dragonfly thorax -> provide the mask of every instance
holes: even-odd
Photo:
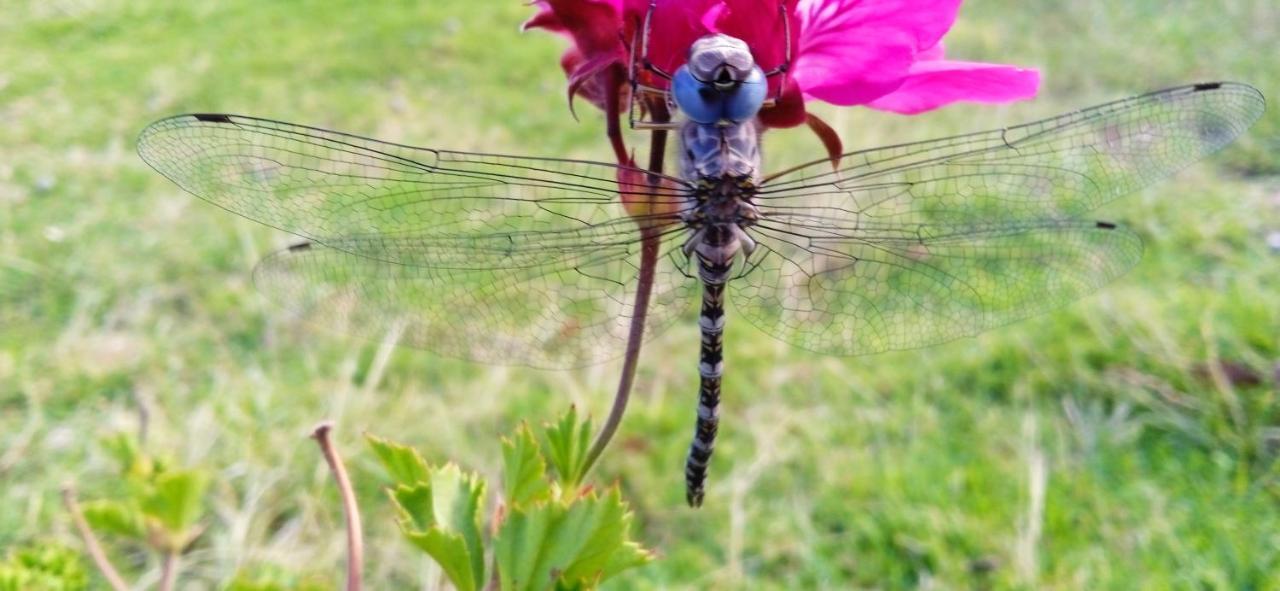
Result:
[[[759,133],[754,121],[729,124],[705,124],[689,121],[680,129],[681,176],[697,188],[689,194],[684,220],[693,232],[684,249],[687,255],[697,254],[704,267],[727,267],[740,250],[749,256],[756,244],[745,231],[759,219],[759,213],[752,201],[760,179],[761,154],[759,148]]]

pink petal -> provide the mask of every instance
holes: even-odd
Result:
[[[720,0],[703,15],[702,24],[710,31],[727,34],[741,39],[751,47],[755,60],[764,70],[768,71],[782,64],[786,54],[786,29],[783,24],[780,8],[784,3],[779,0]],[[793,52],[795,48],[796,25],[792,22]]]
[[[798,27],[798,50],[792,74],[807,96],[838,105],[853,105],[866,103],[892,92],[900,86],[919,53],[934,48],[953,23],[961,0],[798,0],[793,21],[793,34]]]
[[[766,128],[786,128],[798,126],[806,121],[806,113],[804,96],[796,82],[789,77],[779,77],[783,80],[781,90],[778,94],[778,100],[774,105],[763,108],[759,114],[759,120]]]
[[[1040,76],[1037,70],[997,64],[937,60],[917,62],[911,69],[910,73],[898,89],[867,104],[871,108],[905,114],[916,114],[961,101],[988,103],[1005,103],[1034,97],[1038,91]]]
[[[521,30],[526,31],[537,28],[545,29],[550,32],[568,34],[564,25],[551,7],[544,0],[533,3],[540,11],[530,18],[521,25]]]
[[[934,46],[928,49],[918,52],[916,56],[917,61],[928,61],[941,60],[945,58],[945,50],[943,42],[940,41]]]
[[[719,32],[725,32],[715,24],[724,16],[729,9],[728,5],[722,1],[713,5],[704,13],[700,19],[701,25],[710,31]]]
[[[605,53],[621,56],[625,54],[621,40],[624,34],[624,0],[535,0],[532,4],[540,11],[522,24],[522,30],[540,28],[551,32],[563,34],[571,38],[576,49],[584,55],[592,58]]]
[[[611,96],[606,69],[618,63],[612,56],[602,55],[591,58],[585,58],[571,48],[562,58],[562,67],[569,73],[568,98],[570,112],[576,117],[573,105],[574,97],[580,95],[602,110],[607,110],[607,102]],[[616,90],[611,94],[617,101],[618,94]]]
[[[825,43],[802,52],[793,65],[791,76],[804,91],[807,98],[815,98],[837,105],[847,106],[863,104],[896,90],[901,84],[913,62],[913,53],[909,47],[881,44],[862,39],[853,38],[847,41]]]
[[[669,74],[686,62],[688,51],[693,42],[710,31],[703,23],[703,16],[714,6],[718,4],[718,0],[659,0],[652,18],[649,42],[649,61]],[[645,10],[636,12],[641,23],[647,12],[647,2],[644,2]],[[665,88],[665,80],[658,84]]]
[[[935,46],[950,29],[955,20],[962,0],[797,0],[794,12],[804,36],[810,38],[810,42],[823,37],[868,36],[874,33],[891,35],[892,39],[881,39],[880,42],[897,43],[909,38],[912,49],[918,51]]]

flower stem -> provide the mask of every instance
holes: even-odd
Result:
[[[652,226],[641,226],[642,249],[634,311],[630,324],[623,367],[611,411],[586,456],[582,474],[587,474],[595,464],[616,433],[626,409],[634,382],[640,354],[651,293],[653,287],[660,243],[659,233]],[[649,161],[649,171],[661,174],[664,165],[667,130],[657,130],[651,135]],[[655,120],[667,120],[669,116],[663,103],[659,101],[657,107],[650,106]],[[619,115],[611,112],[610,126],[615,125]],[[657,179],[651,177],[651,184],[656,187]]]
[[[616,90],[606,98],[606,132],[618,163],[624,165],[632,165],[630,156],[627,152],[621,130],[621,108],[616,91],[623,82],[624,76],[621,65],[615,65],[607,71],[609,88]]]
[[[643,337],[648,305],[653,283],[659,242],[655,233],[650,230],[642,230],[642,251],[634,314],[631,320],[623,368],[613,405],[605,423],[598,434],[587,455],[582,473],[588,473],[608,445],[618,428],[628,403],[638,363]]]
[[[69,512],[89,554],[100,572],[114,591],[128,591],[129,587],[107,557],[88,524],[76,500],[74,489],[70,486],[65,486],[62,491],[63,502]]]
[[[329,435],[333,427],[331,422],[325,421],[314,429],[312,436],[317,442],[327,463],[339,487],[344,512],[347,540],[347,591],[360,591],[362,587],[363,556],[362,527],[358,507],[350,480],[336,448],[331,441]]]

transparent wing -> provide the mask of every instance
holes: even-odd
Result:
[[[322,129],[257,118],[222,114],[193,114],[162,119],[145,128],[138,139],[138,151],[145,162],[184,189],[209,202],[250,219],[317,241],[356,235],[466,236],[547,231],[555,238],[562,232],[631,219],[633,236],[636,218],[628,215],[623,203],[645,201],[645,214],[660,221],[674,220],[688,186],[678,179],[604,163],[455,152],[400,145]]]
[[[138,150],[146,162],[186,190],[229,211],[309,239],[306,247],[281,252],[263,262],[257,274],[260,287],[273,298],[328,326],[379,338],[391,325],[405,328],[404,342],[450,355],[484,361],[554,367],[581,364],[617,356],[633,308],[643,224],[662,238],[681,229],[677,223],[687,185],[676,179],[603,163],[451,152],[399,145],[320,129],[255,118],[218,114],[177,116],[154,123],[141,133]],[[679,298],[685,278],[668,258],[657,272],[650,334],[684,309]]]
[[[799,347],[818,352],[854,355],[920,347],[972,335],[1059,307],[1101,287],[1129,270],[1141,258],[1142,242],[1132,232],[1107,224],[1052,220],[981,225],[921,225],[910,229],[891,226],[864,229],[856,238],[816,232],[801,235],[767,224],[757,227],[760,246],[752,267],[729,283],[736,311],[757,327]]]
[[[263,260],[255,271],[255,284],[272,300],[324,328],[376,338],[392,330],[401,331],[401,343],[451,356],[498,364],[554,368],[585,365],[621,356],[635,308],[641,244],[622,240],[593,249],[560,249],[542,244],[536,252],[512,247],[506,238],[477,239],[463,245],[454,240],[373,236],[336,239],[323,244],[309,243],[281,251]],[[693,304],[697,283],[686,276],[687,261],[668,239],[657,265],[645,337],[654,336]],[[412,259],[416,264],[392,262]]]
[[[846,223],[869,220],[898,224],[1076,218],[1112,200],[1180,170],[1232,142],[1261,116],[1266,104],[1259,90],[1238,83],[1209,83],[1174,88],[1109,103],[1041,121],[998,130],[850,153],[841,156],[842,168],[833,171],[829,160],[818,160],[772,177],[766,182],[758,200],[777,214],[806,214]]]
[[[736,309],[760,329],[806,349],[841,354],[860,354],[919,347],[967,336],[1059,307],[1102,286],[1138,262],[1141,242],[1130,232],[1110,224],[1079,221],[1080,216],[1113,199],[1181,169],[1228,144],[1260,117],[1265,103],[1257,90],[1240,84],[1216,83],[1177,88],[1119,101],[1051,119],[1007,129],[847,154],[845,167],[833,172],[828,161],[815,162],[771,178],[757,200],[763,219],[754,230],[762,248],[730,285]]]

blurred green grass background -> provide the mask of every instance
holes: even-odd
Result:
[[[291,239],[186,196],[141,163],[132,149],[136,133],[151,120],[182,111],[225,111],[272,117],[431,147],[608,159],[600,115],[583,106],[577,123],[566,110],[558,37],[517,32],[531,9],[514,0],[338,1],[177,3],[157,0],[6,1],[0,25],[0,383],[0,547],[48,537],[78,544],[58,501],[58,487],[73,480],[87,497],[113,495],[113,466],[97,442],[104,435],[145,425],[148,448],[215,471],[208,530],[186,560],[191,589],[216,588],[238,573],[277,568],[339,581],[341,516],[331,481],[306,433],[321,418],[335,418],[365,507],[371,589],[434,588],[440,575],[398,539],[378,468],[357,437],[363,430],[416,445],[436,460],[453,459],[495,478],[500,458],[496,438],[522,420],[542,421],[574,403],[600,417],[608,408],[618,363],[564,373],[479,366],[306,330],[267,308],[249,283],[254,261]],[[692,512],[683,504],[682,465],[696,402],[696,322],[683,323],[646,347],[633,406],[597,477],[620,483],[638,513],[639,536],[663,557],[613,588],[1280,589],[1280,414],[1276,401],[1280,367],[1280,254],[1266,248],[1267,233],[1280,231],[1280,111],[1273,107],[1247,139],[1211,161],[1097,214],[1132,225],[1148,243],[1145,262],[1114,286],[1061,312],[933,349],[853,359],[813,357],[730,320],[724,418],[706,508]],[[853,148],[1010,124],[1190,80],[1240,79],[1280,98],[1280,7],[1269,0],[1104,1],[970,0],[947,42],[952,56],[1041,67],[1046,80],[1039,100],[1007,107],[959,106],[917,118],[819,107]],[[765,148],[779,160],[811,159],[821,148],[806,132],[771,133]],[[134,573],[155,571],[127,550],[117,556]]]

